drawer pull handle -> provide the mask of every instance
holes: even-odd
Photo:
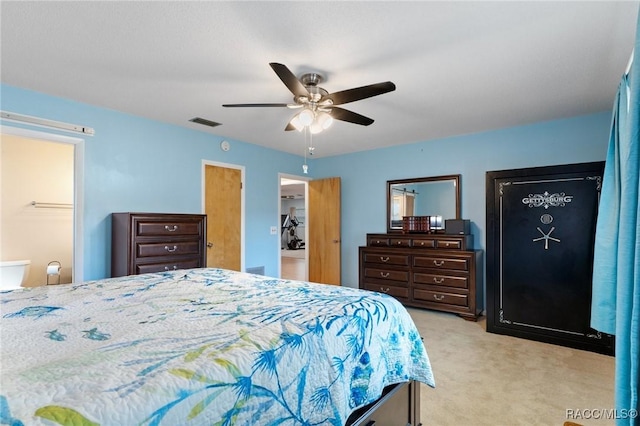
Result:
[[[398,241],[397,244],[398,245],[402,245],[402,241]]]
[[[389,277],[390,273],[388,272],[384,273],[386,272],[380,272],[381,277],[385,278]]]
[[[380,244],[380,240],[376,240],[376,244]]]
[[[443,300],[445,296],[444,295],[440,295],[434,294],[433,296],[436,301],[441,301]]]
[[[172,225],[174,226],[170,227],[167,225],[164,226],[165,230],[167,230],[169,232],[175,232],[178,228],[178,226],[176,225]]]
[[[443,278],[438,279],[437,277],[433,277],[433,281],[438,284],[439,284],[443,283],[445,279]]]
[[[380,256],[380,260],[383,262],[387,262],[391,259],[387,256],[387,257]]]
[[[425,245],[424,241],[421,241],[420,244],[420,246],[424,246]]]
[[[164,267],[165,271],[169,271],[171,269],[167,266]],[[173,270],[177,270],[177,265],[174,265],[173,268]]]
[[[433,260],[434,265],[438,267],[443,266],[445,262],[446,261],[441,261]]]
[[[380,287],[380,290],[384,293],[388,293],[390,289],[388,287],[385,289],[382,287]]]
[[[177,250],[177,246],[175,245],[174,244],[173,248],[168,247],[170,246],[165,246],[164,249],[168,252],[175,252]]]

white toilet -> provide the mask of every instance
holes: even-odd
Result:
[[[21,286],[26,280],[31,262],[30,260],[18,260],[14,261],[4,261],[0,262],[0,291],[5,290],[21,288]]]

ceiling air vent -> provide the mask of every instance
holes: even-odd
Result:
[[[189,121],[211,127],[215,127],[221,125],[221,123],[218,123],[213,121],[198,117],[196,117],[189,120]]]

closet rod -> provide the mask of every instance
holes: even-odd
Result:
[[[7,111],[0,111],[0,118],[16,122],[20,122],[48,128],[58,129],[85,134],[93,136],[95,132],[93,128],[57,121],[31,116],[16,113]]]
[[[30,204],[36,208],[49,208],[68,209],[72,209],[74,208],[73,204],[63,203],[56,203],[42,202],[32,201]]]

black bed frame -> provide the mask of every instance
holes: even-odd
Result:
[[[346,421],[345,426],[373,426],[377,424],[382,426],[387,425],[400,425],[399,421],[403,421],[406,415],[406,426],[420,426],[420,383],[416,381],[401,383],[388,386],[384,389],[382,396],[376,401],[353,412],[351,416]]]

